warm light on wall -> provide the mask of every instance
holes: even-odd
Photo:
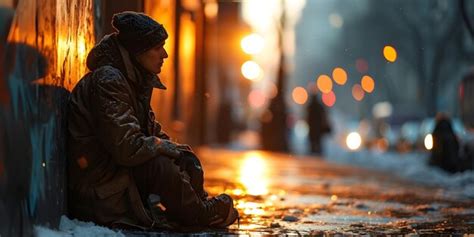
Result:
[[[19,1],[17,8],[22,13],[17,15],[12,23],[11,30],[8,37],[8,42],[28,45],[37,50],[39,54],[45,57],[47,61],[48,70],[44,77],[35,79],[34,83],[62,87],[70,91],[87,71],[86,62],[87,53],[91,50],[95,43],[93,20],[92,0],[71,0],[69,1],[45,1],[40,4],[31,4],[32,1]],[[54,15],[53,19],[49,15]]]

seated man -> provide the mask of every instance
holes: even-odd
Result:
[[[160,73],[163,62],[169,56],[163,47],[168,36],[163,26],[144,14],[133,12],[123,12],[113,16],[112,25],[118,32],[106,36],[92,49],[87,58],[87,65],[90,70],[79,82],[72,92],[68,106],[68,139],[69,210],[72,217],[108,226],[120,226],[126,224],[149,228],[156,227],[157,218],[150,217],[151,208],[145,208],[144,203],[151,194],[159,196],[162,209],[167,219],[182,226],[197,226],[223,228],[233,223],[238,217],[238,213],[234,207],[232,198],[224,193],[213,198],[207,198],[207,194],[203,189],[203,175],[199,161],[188,147],[172,142],[154,119],[154,115],[150,107],[150,101],[153,88],[165,89],[156,74]]]

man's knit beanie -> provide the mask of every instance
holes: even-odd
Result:
[[[117,36],[120,43],[133,55],[137,55],[142,53],[161,43],[167,39],[168,35],[164,27],[150,17],[142,13],[130,11],[127,11],[119,13],[113,15],[112,25],[118,32]]]

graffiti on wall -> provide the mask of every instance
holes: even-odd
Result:
[[[95,43],[94,33],[93,0],[20,0],[11,23],[7,40],[1,55],[5,61],[2,76],[6,91],[0,93],[9,95],[6,103],[0,104],[0,189],[1,195],[0,206],[1,236],[29,236],[32,228],[26,228],[32,224],[57,225],[60,215],[65,213],[66,198],[65,151],[65,118],[66,114],[65,107],[69,92],[86,71],[85,61],[88,52]]]

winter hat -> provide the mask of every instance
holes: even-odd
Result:
[[[142,13],[130,11],[127,11],[119,13],[113,15],[112,25],[118,32],[117,36],[120,43],[133,55],[137,55],[148,50],[167,39],[168,35],[164,27],[150,17]]]

